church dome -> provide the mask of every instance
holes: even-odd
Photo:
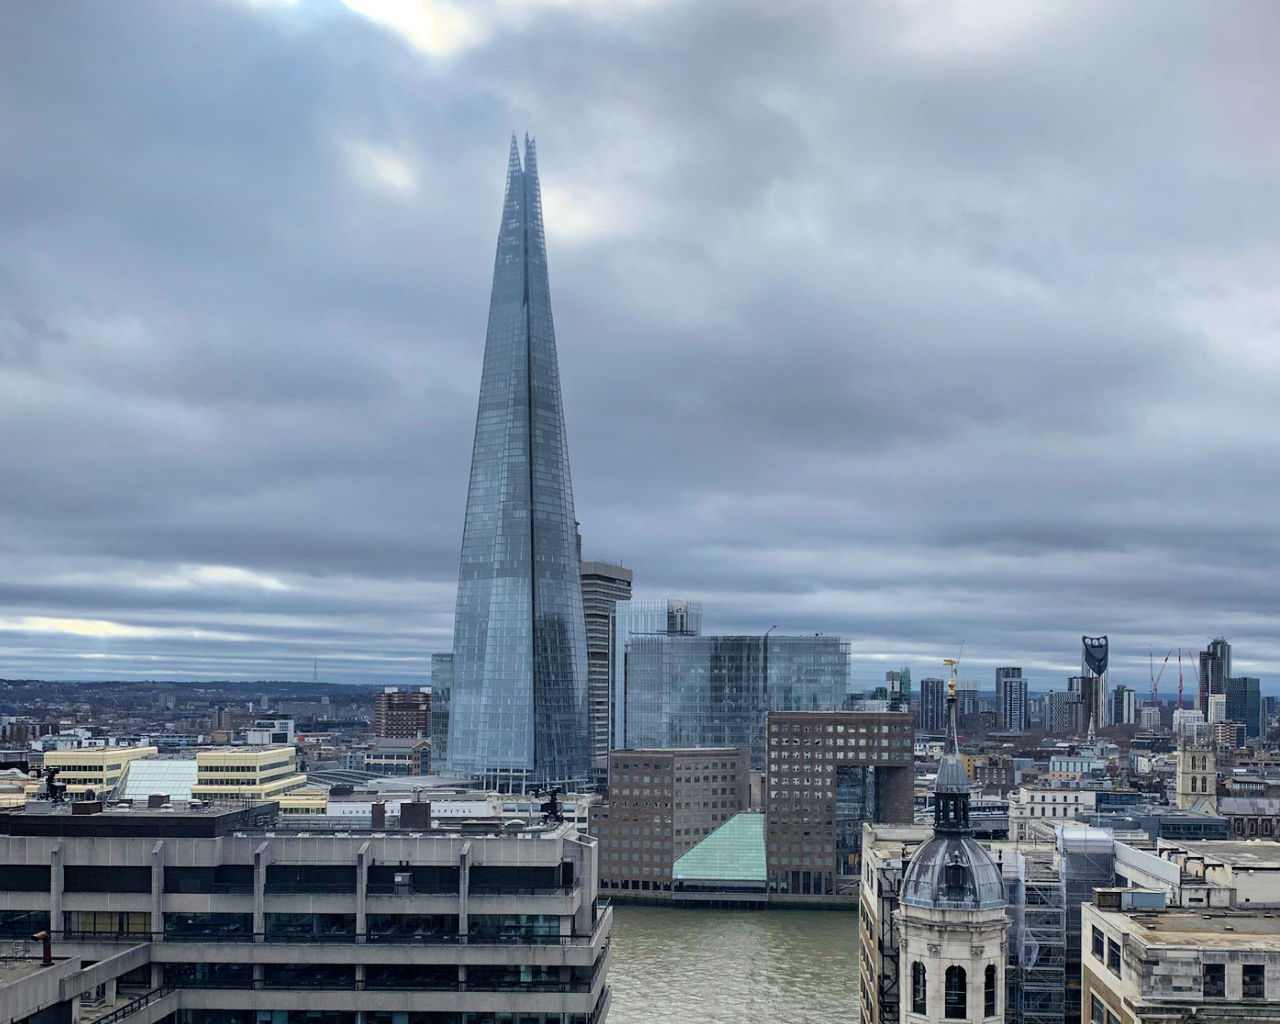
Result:
[[[900,900],[902,904],[928,908],[958,910],[976,910],[1003,907],[1006,903],[1003,876],[989,854],[972,836],[937,834],[919,849],[912,858],[903,879]]]

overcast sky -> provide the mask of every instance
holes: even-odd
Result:
[[[966,642],[962,672],[990,688],[994,665],[1015,664],[1042,690],[1078,671],[1081,633],[1112,636],[1113,682],[1148,687],[1147,656],[1229,635],[1238,673],[1279,680],[1280,316],[1280,6],[1155,2],[529,2],[378,0],[56,1],[0,4],[0,669],[6,677],[311,678],[353,682],[425,682],[431,651],[448,650],[492,263],[511,131],[536,135],[574,488],[586,554],[632,566],[639,595],[702,599],[708,632],[835,632],[851,639],[858,684],[904,662],[921,678]]]

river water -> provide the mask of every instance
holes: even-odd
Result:
[[[850,912],[823,911],[667,909],[615,904],[609,981],[614,993],[608,1024],[646,1024],[668,1021],[684,1024],[843,1024],[856,1021],[858,1013],[857,914]]]

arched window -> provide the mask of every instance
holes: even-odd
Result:
[[[911,984],[912,1012],[916,1014],[927,1014],[927,1008],[926,969],[921,962],[917,961],[912,964]]]
[[[1204,793],[1208,793],[1208,780],[1206,776],[1202,781],[1202,785],[1201,790]]]
[[[985,970],[984,989],[984,1017],[991,1017],[997,1014],[997,996],[996,992],[997,974],[995,965],[988,965]]]
[[[1195,776],[1192,776],[1191,781],[1191,792],[1193,793],[1197,792],[1197,780]]]
[[[963,967],[957,966],[947,967],[945,978],[945,1019],[965,1019],[967,1015],[967,1008],[966,973]]]

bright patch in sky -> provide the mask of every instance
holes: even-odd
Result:
[[[478,26],[453,5],[430,0],[343,0],[348,8],[396,30],[415,46],[432,56],[447,56],[465,48],[480,37]]]
[[[343,147],[349,169],[357,179],[368,185],[384,190],[401,193],[409,193],[415,190],[417,180],[413,168],[393,150],[362,141],[347,141]]]
[[[16,618],[0,618],[0,630],[7,631],[43,633],[57,633],[106,639],[117,637],[151,637],[162,635],[162,631],[150,628],[125,625],[104,620],[68,619],[33,616],[25,616]]]

